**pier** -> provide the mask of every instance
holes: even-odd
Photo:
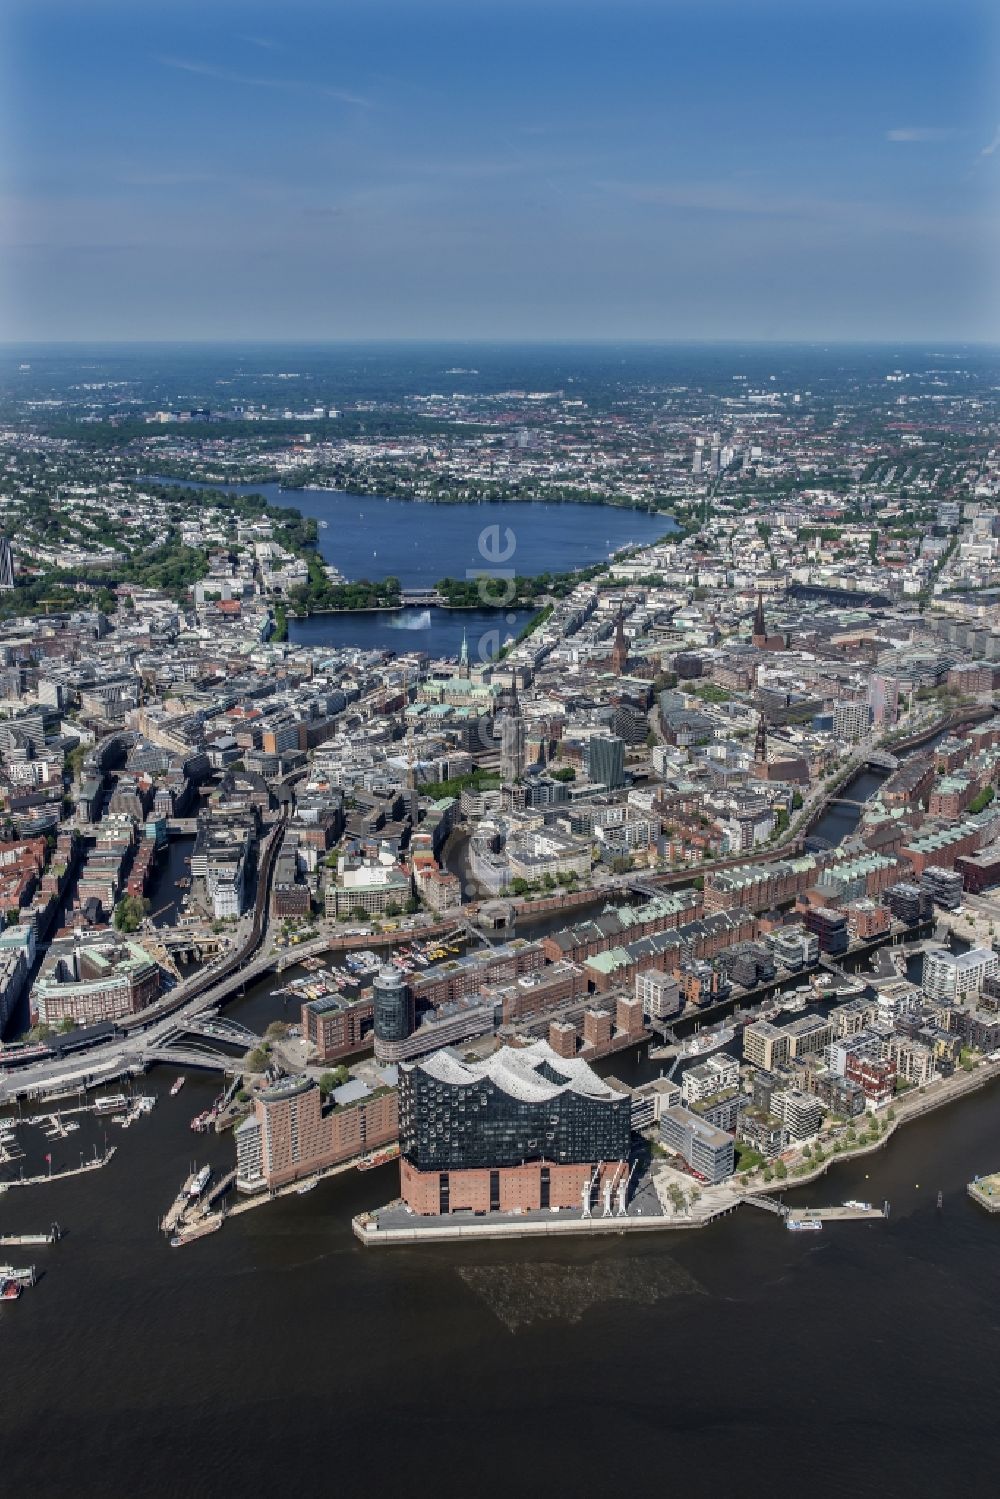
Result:
[[[846,1203],[829,1207],[793,1209],[766,1196],[743,1193],[728,1183],[700,1186],[666,1168],[659,1183],[646,1177],[641,1181],[626,1210],[602,1216],[587,1216],[580,1209],[538,1210],[507,1214],[491,1213],[480,1216],[463,1213],[447,1217],[414,1215],[398,1201],[374,1212],[361,1213],[351,1221],[354,1234],[364,1246],[578,1235],[582,1236],[700,1229],[735,1211],[742,1203],[763,1209],[789,1224],[887,1220],[890,1204],[875,1207],[862,1203]],[[681,1180],[697,1189],[697,1200],[690,1198],[684,1210],[668,1208],[672,1183]]]
[[[19,1247],[33,1246],[37,1247],[55,1244],[62,1236],[62,1231],[57,1223],[53,1223],[47,1232],[4,1235],[0,1235],[0,1247]]]
[[[69,1168],[59,1172],[51,1172],[30,1177],[15,1178],[0,1184],[4,1190],[50,1183],[85,1174],[102,1168],[107,1165],[115,1154],[117,1147],[111,1145],[101,1156],[96,1155],[89,1161],[83,1162],[77,1167]]]

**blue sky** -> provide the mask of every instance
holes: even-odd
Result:
[[[967,0],[793,0],[530,0],[354,0],[200,0],[8,0],[3,12],[0,124],[0,311],[5,339],[289,338],[1000,339],[996,283],[1000,133],[996,7]]]

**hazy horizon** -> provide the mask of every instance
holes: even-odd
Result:
[[[1000,342],[997,270],[1000,109],[996,97],[998,17],[986,0],[814,0],[672,0],[576,0],[366,0],[288,0],[279,10],[264,0],[145,0],[9,0],[0,28],[3,56],[0,116],[0,328],[8,343],[982,343]]]

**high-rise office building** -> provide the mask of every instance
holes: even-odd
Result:
[[[873,722],[877,725],[887,724],[892,725],[897,721],[899,701],[899,681],[893,677],[875,673],[871,679],[869,689],[869,702]]]
[[[588,754],[588,772],[591,781],[605,785],[610,789],[620,789],[625,783],[625,743],[620,737],[612,735],[594,735],[589,739]]]
[[[502,694],[499,703],[500,772],[503,785],[511,785],[523,776],[525,767],[526,739],[526,727],[522,716],[516,688],[512,686]]]
[[[0,534],[0,591],[11,591],[14,587],[14,564],[13,553],[8,539]]]
[[[375,1052],[378,1056],[380,1042],[396,1043],[405,1040],[413,1031],[413,1003],[402,973],[394,967],[386,966],[377,973],[373,983]]]

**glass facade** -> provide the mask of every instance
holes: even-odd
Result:
[[[410,1001],[403,976],[397,969],[386,967],[379,971],[373,983],[374,1001],[374,1032],[377,1039],[396,1042],[406,1039],[411,1033]]]
[[[460,1084],[439,1080],[416,1064],[400,1071],[400,1145],[402,1153],[418,1170],[443,1171],[466,1168],[500,1168],[540,1159],[565,1165],[627,1158],[629,1152],[631,1101],[628,1093],[605,1099],[568,1089],[542,1101],[515,1097],[488,1077]]]

